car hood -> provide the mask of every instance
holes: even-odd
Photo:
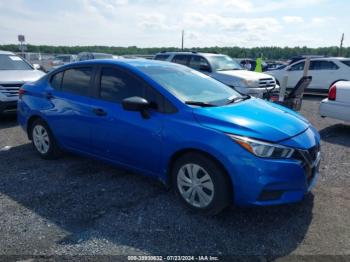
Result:
[[[227,71],[216,71],[215,73],[219,75],[228,76],[233,76],[237,78],[242,79],[257,80],[265,78],[271,78],[271,75],[266,74],[252,71],[242,70],[229,70]]]
[[[297,113],[284,107],[260,99],[250,98],[250,99],[230,105],[217,107],[194,108],[193,111],[195,118],[201,125],[227,133],[273,142],[279,142],[304,132],[310,125],[310,124],[307,120]]]
[[[35,81],[37,80],[44,75],[45,75],[42,71],[36,70],[0,70],[0,84],[3,83],[22,83]]]

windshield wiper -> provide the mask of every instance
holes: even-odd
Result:
[[[196,101],[185,101],[185,104],[198,106],[205,107],[215,107],[216,105],[204,102]]]
[[[230,99],[226,104],[230,104],[246,100],[250,98],[250,96],[248,95],[241,95],[243,96],[232,98],[234,99]]]

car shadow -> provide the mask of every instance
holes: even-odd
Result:
[[[27,209],[61,228],[66,234],[53,243],[62,247],[81,244],[92,239],[105,239],[117,246],[129,247],[152,255],[253,255],[277,257],[287,255],[294,251],[303,240],[312,220],[313,194],[307,195],[303,202],[291,205],[261,208],[244,208],[232,207],[215,217],[206,217],[192,213],[183,207],[171,192],[162,187],[154,180],[119,169],[98,161],[75,156],[67,156],[55,161],[41,160],[34,152],[30,144],[25,144],[0,153],[1,163],[0,192]],[[30,248],[26,253],[31,253]]]
[[[13,127],[18,125],[17,121],[17,117],[16,114],[10,114],[8,115],[0,115],[0,130],[3,129]]]
[[[341,145],[348,147],[350,147],[350,140],[348,139],[350,135],[350,125],[342,124],[334,124],[336,125],[329,126],[319,131],[320,135],[321,135],[321,139],[329,143]]]

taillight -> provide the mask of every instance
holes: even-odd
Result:
[[[18,96],[19,94],[19,98],[23,98],[21,97],[25,94],[25,90],[21,88],[20,90],[19,88]]]
[[[336,85],[334,85],[330,88],[329,92],[328,97],[329,100],[336,100]]]

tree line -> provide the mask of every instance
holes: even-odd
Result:
[[[256,58],[262,55],[265,60],[270,59],[274,60],[283,59],[288,59],[300,55],[315,55],[338,56],[339,52],[339,47],[334,46],[328,47],[310,48],[305,46],[303,47],[256,47],[252,48],[232,47],[211,47],[184,49],[184,51],[213,52],[226,54],[234,58]],[[160,47],[142,48],[135,46],[124,47],[110,46],[60,46],[38,45],[33,45],[27,44],[27,52],[37,52],[55,54],[77,54],[80,52],[96,52],[107,53],[115,55],[152,55],[162,51],[180,51],[180,48],[170,47]],[[0,45],[0,50],[19,52],[19,48],[18,45],[12,44]],[[341,56],[350,57],[350,47],[346,47],[342,49]]]

